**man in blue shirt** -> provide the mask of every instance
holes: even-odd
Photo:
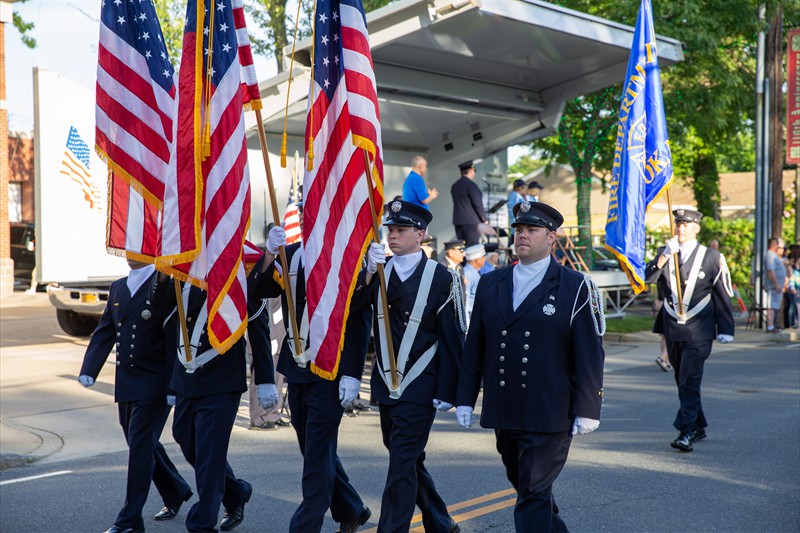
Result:
[[[428,189],[425,183],[424,177],[427,171],[427,162],[424,157],[418,155],[413,158],[411,164],[411,171],[403,184],[402,197],[403,200],[419,206],[430,211],[428,204],[437,198],[439,193],[436,188]]]
[[[513,209],[516,204],[525,201],[526,199],[525,193],[527,189],[525,181],[521,179],[516,179],[513,183],[513,189],[509,194],[507,200],[507,207],[508,211],[509,225],[513,224],[514,220]]]

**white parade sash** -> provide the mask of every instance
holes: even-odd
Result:
[[[700,269],[702,265],[707,248],[698,244],[694,260],[686,283],[686,287],[683,296],[684,307],[687,308],[687,312],[682,315],[675,310],[678,308],[677,289],[677,278],[673,260],[668,261],[668,270],[670,278],[671,298],[673,306],[664,306],[664,308],[669,315],[677,320],[679,324],[684,324],[703,310],[711,300],[711,295],[709,294],[698,302],[693,307],[688,308],[695,289]]]
[[[295,335],[292,326],[292,321],[290,318],[286,323],[288,344],[293,358],[299,367],[305,368],[310,358],[307,348],[309,333],[309,324],[307,304],[303,301],[303,312],[300,327],[300,344],[303,350],[299,355],[295,353]],[[302,256],[302,249],[298,249],[292,257],[289,270],[289,289],[292,293],[295,306],[302,305],[297,296],[297,280],[300,263]],[[295,312],[294,309],[289,312]]]
[[[207,309],[206,302],[204,302],[197,317],[191,334],[189,352],[192,356],[191,361],[187,361],[185,348],[180,323],[177,325],[179,342],[177,354],[180,362],[186,369],[187,373],[192,373],[197,369],[213,359],[220,354],[214,348],[210,346],[202,353],[196,354],[201,336],[207,321]],[[186,282],[182,292],[182,298],[184,309],[188,310],[188,303],[191,285]]]
[[[438,347],[438,340],[413,364],[409,372],[405,372],[411,349],[420,325],[422,316],[428,299],[437,263],[427,258],[413,308],[397,354],[398,387],[393,389],[388,351],[389,334],[387,335],[383,312],[383,301],[379,291],[378,295],[377,308],[378,334],[381,350],[381,376],[388,388],[390,397],[394,399],[399,399],[404,391],[425,369],[431,361]],[[389,280],[393,267],[393,262],[387,265],[385,278]]]

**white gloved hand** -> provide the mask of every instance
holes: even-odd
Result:
[[[346,409],[351,407],[358,397],[361,381],[351,376],[342,376],[339,383],[339,397],[342,407]]]
[[[268,253],[272,255],[277,255],[279,251],[279,247],[286,246],[286,234],[284,228],[280,226],[274,226],[269,232],[266,248]]]
[[[677,236],[675,236],[666,241],[665,249],[661,252],[665,257],[669,257],[678,252],[680,248],[679,249],[679,244]]]
[[[456,418],[458,422],[462,427],[466,428],[470,428],[473,424],[475,420],[473,414],[473,407],[467,406],[456,406]]]
[[[263,409],[269,409],[278,404],[278,392],[275,384],[269,383],[257,385],[257,396],[259,404]]]
[[[600,421],[593,419],[581,417],[576,417],[572,430],[572,435],[576,434],[581,435],[589,433],[595,430],[599,427]]]
[[[433,407],[439,411],[444,412],[445,412],[453,408],[453,405],[449,403],[437,399],[433,399]]]
[[[174,395],[167,395],[166,397],[166,401],[169,406],[175,406],[176,402],[176,396]]]
[[[720,343],[725,344],[732,342],[734,337],[731,335],[723,334],[719,334],[717,338],[717,339]]]
[[[378,264],[385,264],[386,258],[384,247],[380,244],[376,243],[371,243],[367,252],[367,272],[370,274],[377,272]]]
[[[91,376],[85,375],[80,375],[78,379],[81,384],[85,387],[90,387],[94,385],[95,381]]]

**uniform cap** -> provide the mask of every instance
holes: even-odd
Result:
[[[513,211],[515,219],[511,226],[515,227],[519,225],[526,225],[544,227],[552,231],[554,231],[563,224],[563,216],[554,208],[541,202],[533,202],[526,201],[518,203],[514,206]]]
[[[426,230],[433,217],[430,211],[423,208],[412,203],[400,200],[395,200],[386,205],[386,219],[383,225],[388,226],[394,225],[397,226],[405,226],[414,227],[422,230]]]
[[[483,244],[475,244],[466,248],[465,251],[466,260],[469,261],[475,260],[486,255],[486,251]]]
[[[699,223],[703,216],[699,211],[688,209],[677,209],[672,211],[673,213],[675,222],[692,223]]]

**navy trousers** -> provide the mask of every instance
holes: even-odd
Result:
[[[190,488],[169,458],[159,439],[168,416],[170,408],[164,399],[123,402],[118,403],[119,421],[124,433],[129,449],[125,504],[117,516],[115,524],[121,527],[137,529],[143,527],[142,511],[148,496],[151,479],[155,484],[165,506],[183,500]]]
[[[514,513],[515,529],[517,533],[535,532],[540,533],[568,533],[568,528],[559,515],[559,511],[552,494],[552,486],[566,462],[571,442],[570,433],[538,433],[503,430],[495,430],[497,441],[497,447],[506,468],[507,477],[517,491],[518,495]]]
[[[454,226],[457,240],[458,239],[465,241],[465,245],[469,246],[480,242],[481,235],[478,229],[478,224],[470,224],[468,225],[458,225]]]
[[[240,401],[241,393],[222,393],[199,398],[177,397],[175,414],[173,422],[173,436],[180,446],[185,458],[194,468],[199,501],[193,505],[187,515],[186,524],[187,531],[202,533],[213,533],[217,531],[216,527],[221,503],[228,510],[243,504],[249,487],[248,483],[235,477],[231,468],[227,461],[227,453],[232,429]]]
[[[415,505],[419,508],[422,514],[424,528],[426,533],[449,533],[452,522],[443,500],[436,490],[435,483],[424,465],[425,455],[424,451],[435,416],[436,411],[433,407],[407,402],[399,402],[392,405],[380,404],[380,418],[383,443],[389,451],[389,469],[385,488],[383,492],[378,532],[383,533],[405,533],[409,531]]]
[[[673,424],[675,428],[682,432],[688,432],[707,427],[707,422],[703,411],[701,397],[701,385],[705,362],[710,355],[713,341],[666,342],[670,362],[674,369],[674,376],[678,389],[680,407]]]
[[[296,432],[303,459],[302,491],[303,499],[290,521],[290,532],[302,533],[319,532],[323,524],[325,514],[330,507],[332,518],[337,522],[351,522],[358,518],[365,504],[352,485],[337,455],[338,432],[343,412],[338,396],[338,381],[318,381],[309,383],[288,383],[288,399],[291,411],[291,422]]]

